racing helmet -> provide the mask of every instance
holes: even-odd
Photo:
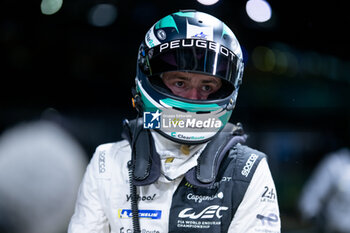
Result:
[[[241,83],[244,66],[241,48],[237,39],[229,27],[218,19],[206,13],[193,10],[183,10],[164,17],[155,23],[148,31],[138,50],[137,69],[135,81],[136,85],[134,96],[140,101],[137,101],[138,110],[143,112],[144,128],[151,128],[172,141],[184,144],[197,144],[207,142],[224,128],[230,117],[235,105],[239,87]],[[221,79],[221,86],[219,90],[211,94],[204,100],[190,99],[174,95],[162,80],[163,74],[171,71],[188,72],[213,76]]]

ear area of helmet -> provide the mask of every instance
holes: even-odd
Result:
[[[235,89],[238,89],[242,83],[243,79],[244,68],[244,64],[243,62],[241,63],[240,64],[238,68],[237,77],[235,81]]]
[[[138,59],[138,64],[141,70],[148,75],[150,74],[150,68],[148,60],[148,57],[146,55],[146,51],[144,47],[142,45],[139,50]]]
[[[226,105],[225,109],[228,111],[232,111],[235,107],[236,101],[234,95],[230,100],[228,104]]]

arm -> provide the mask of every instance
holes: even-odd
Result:
[[[335,156],[330,156],[323,160],[320,164],[315,170],[309,179],[306,183],[302,191],[299,201],[299,209],[302,215],[302,218],[305,220],[313,219],[318,214],[330,192],[333,190],[333,182],[340,178],[337,170],[342,167],[342,162]]]
[[[109,232],[107,219],[105,215],[102,207],[99,192],[102,190],[99,190],[98,179],[96,179],[99,171],[99,158],[100,154],[96,151],[88,166],[82,182],[80,186],[78,195],[74,214],[71,219],[68,229],[68,233],[89,233],[95,232],[104,233]]]
[[[260,162],[254,174],[242,201],[238,208],[229,228],[229,232],[264,232],[279,233],[281,226],[277,196],[275,186],[266,159],[260,160]]]

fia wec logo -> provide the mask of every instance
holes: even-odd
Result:
[[[210,205],[212,206],[207,207],[203,210],[201,212],[197,213],[194,211],[193,212],[193,208],[188,208],[184,209],[179,213],[178,217],[181,218],[200,219],[211,219],[215,217],[219,218],[218,219],[222,218],[223,215],[222,212],[227,210],[229,208],[225,206],[214,205]]]

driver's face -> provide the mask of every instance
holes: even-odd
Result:
[[[162,78],[164,83],[172,92],[175,95],[186,98],[196,100],[206,100],[210,94],[214,93],[221,87],[222,83],[220,79],[216,77],[208,75],[193,73],[182,72],[176,71],[167,72],[163,73]]]

